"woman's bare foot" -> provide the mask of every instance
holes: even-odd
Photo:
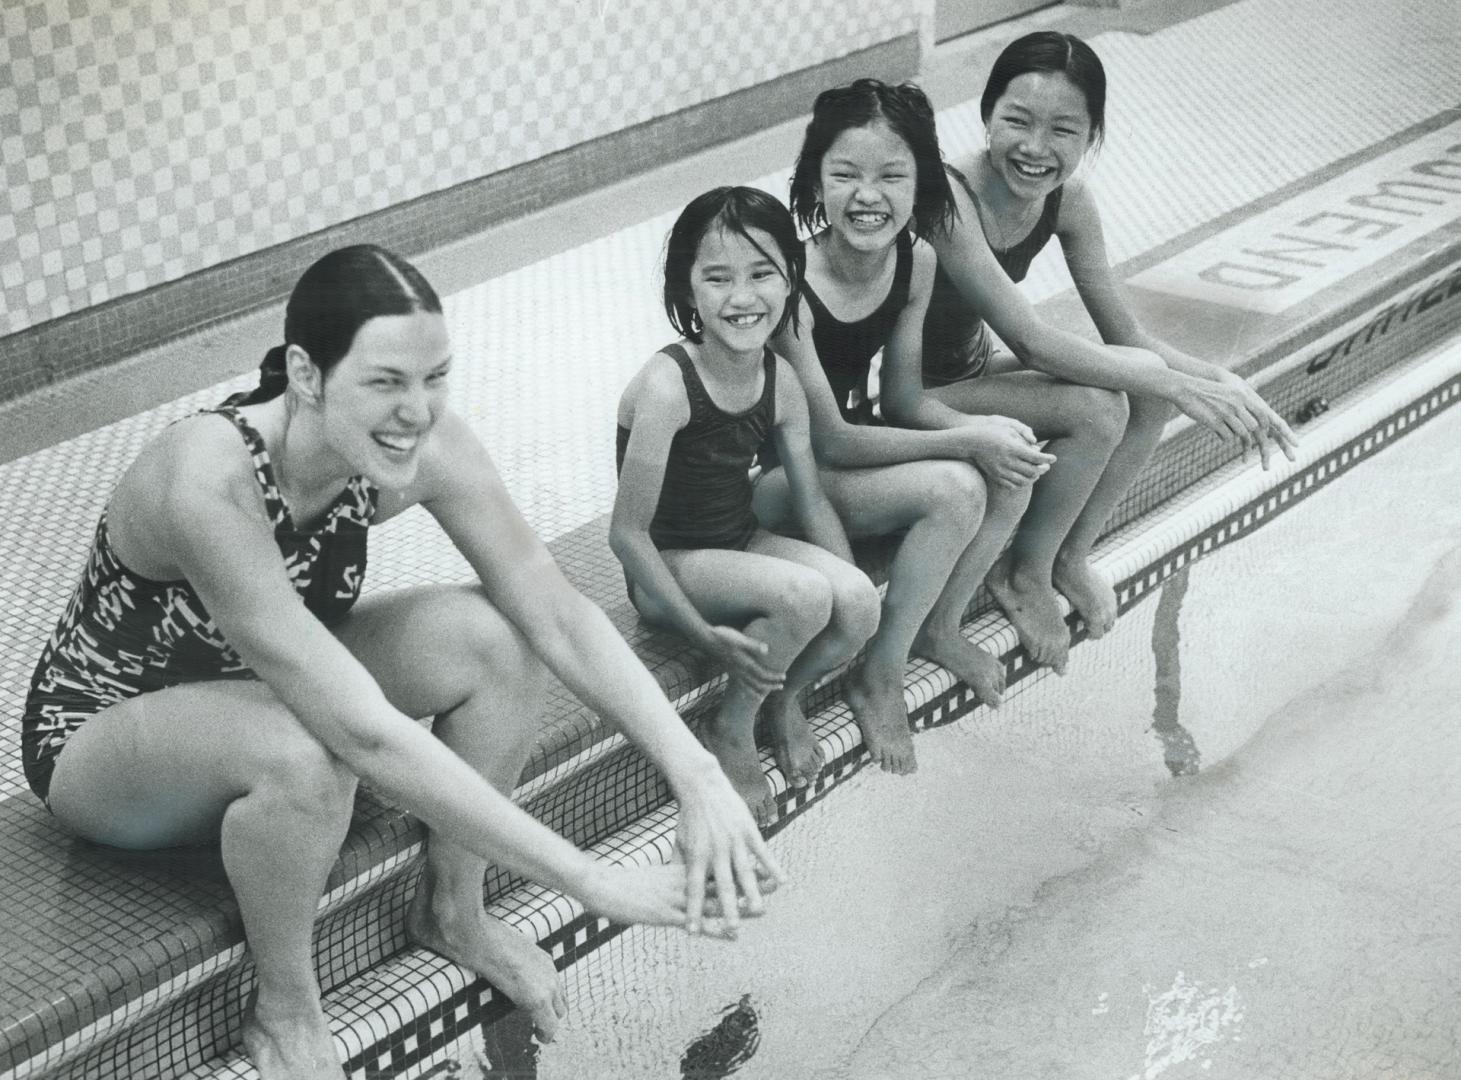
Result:
[[[768,697],[764,706],[771,737],[772,748],[777,763],[789,785],[800,788],[807,787],[817,779],[824,763],[821,747],[804,715],[795,695],[778,693]]]
[[[722,734],[718,724],[712,723],[705,729],[705,743],[719,761],[723,770],[733,786],[746,802],[758,824],[765,825],[774,820],[776,812],[774,794],[766,778],[751,733],[737,730],[728,735]]]
[[[1006,681],[1004,665],[987,651],[966,639],[961,633],[934,631],[925,626],[915,639],[912,649],[914,655],[927,659],[946,669],[970,688],[981,703],[996,707],[1001,703]]]
[[[567,1006],[552,959],[529,938],[485,913],[479,893],[475,903],[461,902],[436,886],[429,865],[422,876],[407,916],[407,932],[410,940],[484,977],[531,1017],[541,1042],[552,1042],[559,1022],[567,1013]]]
[[[915,752],[909,727],[900,669],[891,678],[871,672],[865,664],[849,681],[845,696],[873,762],[886,771],[901,775],[911,774],[917,768]]]
[[[312,1002],[301,1000],[296,1007],[278,1007],[267,994],[261,1004],[257,998],[251,1002],[245,1018],[242,1036],[245,1051],[262,1080],[341,1080],[343,1069],[316,993]]]
[[[1091,567],[1087,556],[1068,556],[1063,552],[1058,555],[1054,564],[1052,577],[1054,587],[1069,600],[1084,622],[1090,639],[1100,638],[1114,626],[1117,618],[1117,600],[1113,587]]]
[[[1049,665],[1059,674],[1064,674],[1068,659],[1069,635],[1052,584],[1012,571],[1007,554],[996,562],[985,580],[989,590],[1016,630],[1022,645],[1036,663]]]

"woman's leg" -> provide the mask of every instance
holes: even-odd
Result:
[[[1128,410],[1125,395],[1118,392],[1063,382],[1038,372],[1020,371],[992,375],[927,390],[941,401],[966,413],[1009,416],[1028,424],[1058,460],[1034,486],[1029,505],[1006,554],[989,574],[989,587],[1014,624],[1021,641],[1034,660],[1064,671],[1070,641],[1051,582],[1056,556],[1096,488],[1127,428]]]
[[[943,590],[950,573],[979,530],[985,507],[985,482],[977,470],[961,462],[928,460],[879,468],[819,471],[822,485],[852,536],[880,536],[906,529],[890,567],[880,623],[868,644],[865,663],[853,678],[863,736],[875,761],[892,772],[908,772],[916,765],[903,694],[904,668],[928,614]],[[951,636],[922,637],[922,651],[984,694],[992,690],[998,664],[957,634],[957,623]],[[763,476],[756,486],[756,510],[763,523],[774,529],[794,527],[784,471],[777,469]]]
[[[434,733],[497,789],[510,795],[533,748],[549,681],[548,671],[516,628],[492,606],[480,589],[470,586],[429,586],[376,594],[362,600],[336,634],[367,668],[395,707],[414,717],[435,717]],[[482,890],[487,862],[478,855],[433,833],[429,837],[422,876],[406,921],[411,939],[483,976],[529,1014],[543,1039],[551,1040],[567,1006],[551,958],[526,937],[485,913]]]
[[[356,778],[309,733],[266,685],[251,681],[221,681],[174,687],[119,703],[91,718],[73,735],[57,761],[49,801],[58,819],[83,837],[116,847],[147,849],[208,842],[221,835],[223,863],[236,896],[258,977],[257,999],[245,1027],[245,1045],[263,1080],[340,1077],[340,1065],[320,1004],[312,953],[313,924],[322,892],[351,818]]]
[[[692,604],[712,624],[737,626],[748,636],[767,644],[766,665],[786,672],[789,686],[793,669],[808,646],[826,627],[834,609],[830,581],[822,574],[784,558],[759,552],[718,549],[687,549],[662,551],[665,562]],[[759,821],[768,821],[774,812],[774,800],[755,749],[755,721],[766,695],[732,674],[728,681],[718,713],[705,732],[707,745],[716,755],[731,782],[743,796]],[[794,758],[783,758],[784,748],[774,747],[789,782],[804,783],[816,775],[802,745]],[[640,591],[639,610],[650,622],[663,622],[662,615]]]

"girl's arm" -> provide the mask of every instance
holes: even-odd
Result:
[[[1111,269],[1098,207],[1090,190],[1085,184],[1069,183],[1062,202],[1058,234],[1071,277],[1104,342],[1108,344],[1141,348],[1156,353],[1172,371],[1196,380],[1213,383],[1259,422],[1254,435],[1265,469],[1271,448],[1276,447],[1292,460],[1297,439],[1288,424],[1240,376],[1220,366],[1186,354],[1150,334],[1141,325],[1127,303],[1115,274]]]
[[[181,426],[161,453],[157,502],[145,508],[141,535],[188,580],[232,647],[289,708],[312,735],[363,779],[451,840],[496,863],[581,899],[592,909],[627,920],[679,924],[685,921],[684,888],[652,890],[633,885],[631,875],[597,862],[520,809],[424,728],[391,706],[374,680],[352,654],[307,610],[290,584],[267,518],[260,511],[257,485],[237,439],[221,428],[198,423]]]
[[[781,462],[786,474],[791,500],[807,540],[849,562],[854,563],[853,553],[840,519],[821,486],[811,445],[808,409],[806,398],[791,366],[777,358],[776,421],[773,432]]]
[[[915,431],[904,428],[849,424],[842,415],[810,334],[814,318],[808,304],[802,299],[796,333],[789,326],[770,342],[773,350],[789,362],[801,386],[809,415],[811,444],[818,462],[836,468],[868,468],[936,458],[973,461],[979,449],[979,441],[972,432],[958,431],[956,424],[939,431]]]
[[[967,445],[966,457],[993,481],[1010,488],[1024,487],[1040,477],[1056,459],[1041,450],[1029,426],[1010,417],[968,414],[953,409],[924,394],[922,352],[923,325],[927,314],[937,262],[933,249],[921,241],[915,244],[915,263],[908,301],[884,347],[880,381],[880,403],[884,417],[892,423],[927,429],[923,435],[956,434]]]
[[[777,880],[782,874],[762,839],[745,803],[733,789],[716,760],[692,735],[659,686],[601,609],[574,589],[512,501],[488,453],[462,419],[448,412],[433,431],[434,449],[430,463],[423,462],[424,485],[421,500],[476,571],[490,600],[518,629],[549,668],[580,701],[618,727],[664,773],[680,804],[679,843],[689,867],[688,904],[690,929],[697,930],[702,913],[706,868],[713,872],[728,924],[734,925],[736,888],[747,896],[751,913],[762,910],[755,863]]]
[[[929,237],[944,271],[962,295],[1023,364],[1070,382],[1160,398],[1178,403],[1192,379],[1158,363],[1118,352],[1042,322],[1031,304],[998,263],[983,234],[977,209],[962,185],[953,185],[959,215],[948,232]],[[926,395],[921,409],[930,409]]]
[[[622,465],[608,541],[635,587],[653,603],[660,616],[701,650],[711,654],[757,689],[768,693],[783,687],[785,672],[766,666],[767,645],[731,626],[710,624],[691,603],[651,538],[650,530],[659,501],[672,440],[691,414],[678,366],[659,353],[625,393],[632,407],[633,422]]]

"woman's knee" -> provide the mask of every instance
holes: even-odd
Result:
[[[432,640],[437,643],[434,647],[444,651],[452,669],[492,686],[498,693],[515,686],[520,693],[532,695],[541,691],[548,678],[548,669],[521,631],[492,604],[480,588],[460,590],[443,604]]]
[[[301,727],[295,732],[276,732],[266,740],[260,740],[260,751],[255,761],[253,782],[249,793],[287,804],[292,811],[319,820],[342,815],[347,818],[352,811],[358,777],[343,760]]]

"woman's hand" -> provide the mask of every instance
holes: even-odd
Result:
[[[687,920],[687,868],[680,863],[646,866],[628,866],[596,862],[578,896],[589,911],[624,925],[637,924],[683,926]]]
[[[729,674],[742,680],[751,689],[762,695],[780,690],[784,685],[785,672],[767,664],[768,645],[732,627],[723,625],[710,625],[708,636],[698,644],[723,664]]]
[[[680,805],[677,846],[685,871],[686,928],[693,933],[700,932],[705,917],[721,916],[726,937],[735,937],[744,900],[744,914],[755,918],[764,912],[763,897],[784,882],[784,875],[760,833],[744,799],[737,793],[714,757],[708,757],[705,765],[675,788]]]
[[[1005,416],[981,415],[969,417],[968,422],[957,430],[969,433],[971,445],[970,457],[990,481],[1011,489],[1018,489],[1030,485],[1046,472],[1056,461],[1055,457],[1041,450],[1033,431],[1024,423]]]

